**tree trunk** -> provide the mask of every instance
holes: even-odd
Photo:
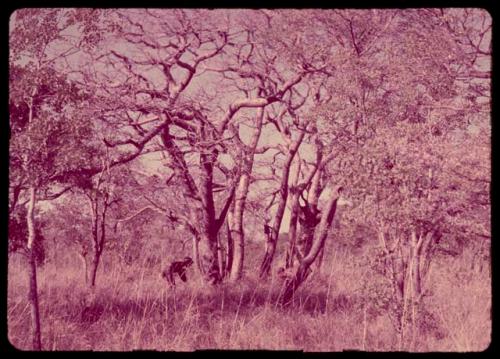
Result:
[[[433,241],[435,237],[435,232],[431,230],[426,236],[421,248],[419,263],[419,269],[423,277],[427,276],[429,272],[429,268],[431,263],[432,253],[434,252],[435,248]]]
[[[216,216],[214,199],[213,194],[213,165],[216,159],[216,154],[213,152],[200,154],[200,165],[202,172],[200,182],[199,191],[202,201],[202,212],[200,224],[201,230],[201,239],[199,243],[200,247],[200,259],[205,273],[204,278],[206,282],[214,285],[221,282],[221,278],[219,264],[218,237],[218,233],[220,229]]]
[[[247,166],[246,171],[241,175],[238,188],[236,194],[232,221],[233,227],[231,231],[231,236],[234,240],[234,256],[231,273],[231,280],[239,280],[242,276],[243,270],[245,242],[243,223],[243,218],[246,200],[249,188],[249,171],[251,171],[251,166]]]
[[[30,268],[29,275],[29,296],[31,318],[32,332],[32,340],[33,350],[41,350],[41,333],[40,318],[38,297],[37,288],[37,276],[36,257],[33,248],[30,252],[29,257]]]
[[[232,280],[239,280],[242,276],[243,272],[243,268],[245,253],[245,239],[243,229],[242,220],[242,216],[235,216],[240,217],[234,220],[234,227],[231,232],[231,237],[234,242],[234,254],[230,277]]]
[[[243,143],[240,143],[243,153],[243,170],[239,181],[239,185],[236,192],[233,212],[231,237],[234,241],[234,254],[230,277],[233,280],[238,280],[242,277],[245,254],[245,237],[243,225],[243,221],[245,206],[250,184],[250,177],[252,170],[256,148],[260,137],[263,124],[264,110],[260,108],[257,115],[256,129],[253,133],[248,146]]]
[[[233,190],[218,218],[217,219],[215,211],[213,178],[214,168],[219,153],[215,148],[205,152],[200,152],[199,167],[201,171],[198,185],[193,179],[183,153],[169,132],[169,126],[165,126],[161,134],[162,140],[169,157],[175,176],[181,180],[179,185],[192,217],[196,219],[197,245],[194,249],[198,251],[198,263],[200,271],[205,281],[214,285],[221,281],[221,274],[219,266],[218,239],[218,234],[223,223],[234,194]],[[201,137],[209,141],[214,140],[212,131],[203,125],[199,128]]]
[[[225,271],[226,267],[226,256],[227,256],[225,247],[223,243],[222,239],[219,235],[217,236],[218,240],[218,253],[219,267],[221,280],[225,277],[226,273]]]
[[[90,205],[92,210],[92,260],[90,268],[89,279],[88,284],[90,288],[95,287],[96,277],[99,264],[105,241],[105,226],[107,206],[107,199],[104,198],[101,211],[99,204],[99,187],[95,191],[95,197],[93,197],[91,193],[88,197],[90,201]]]
[[[281,298],[281,303],[285,305],[289,304],[296,290],[305,279],[306,279],[310,272],[310,267],[317,257],[323,247],[335,214],[338,200],[340,193],[341,187],[337,186],[332,191],[331,196],[323,212],[316,236],[311,248],[306,257],[304,257],[300,264],[298,269],[294,276],[287,284]]]
[[[260,268],[260,272],[259,277],[264,278],[269,275],[271,264],[274,254],[276,246],[278,235],[274,233],[274,225],[270,233],[267,235],[265,247],[265,252]]]
[[[266,247],[265,254],[261,263],[260,270],[260,278],[264,278],[268,275],[270,271],[271,265],[274,255],[279,234],[279,231],[285,208],[286,201],[288,188],[286,182],[285,185],[281,187],[280,192],[280,199],[272,228],[266,239]]]
[[[299,206],[299,195],[298,190],[291,195],[291,205],[292,203],[290,218],[288,237],[289,244],[287,249],[285,267],[287,268],[291,268],[294,266],[295,258],[297,252],[296,248],[297,236],[297,229]]]
[[[83,253],[78,253],[78,254],[82,261],[82,265],[83,269],[85,284],[88,285],[89,283],[89,272],[86,255],[82,254]]]
[[[400,303],[403,298],[404,290],[404,270],[403,261],[400,256],[395,256],[396,253],[391,253],[400,249],[397,246],[399,242],[395,244],[393,248],[389,248],[386,238],[387,235],[384,228],[378,228],[378,236],[380,244],[384,252],[388,259],[387,265],[391,282],[392,284],[393,294],[396,299],[397,303]]]
[[[322,267],[324,254],[325,250],[325,247],[322,247],[320,251],[317,262],[316,263],[317,273],[320,274],[321,274]]]
[[[299,199],[302,189],[298,187],[298,185],[301,169],[301,163],[300,158],[297,165],[296,173],[294,178],[293,183],[290,189],[291,194],[290,199],[291,207],[291,211],[289,224],[288,239],[288,246],[286,254],[285,263],[285,268],[290,268],[294,266],[294,262],[296,253],[296,249],[295,248],[296,244],[297,226],[299,206],[300,206]]]
[[[392,265],[393,270],[394,274],[394,282],[397,295],[397,299],[402,302],[404,300],[406,283],[407,264],[401,245],[397,248],[399,255],[395,258],[393,258]]]
[[[212,284],[217,284],[221,282],[220,272],[218,259],[217,234],[209,231],[204,231],[200,236],[200,241],[198,242],[199,248],[199,258],[203,277],[206,282]]]
[[[28,239],[27,244],[29,259],[29,289],[28,300],[30,304],[31,323],[32,335],[32,342],[33,350],[41,350],[41,334],[40,317],[38,297],[37,286],[37,274],[36,255],[34,250],[36,237],[35,227],[36,227],[34,214],[36,203],[36,190],[34,186],[29,187],[29,199],[27,215]]]
[[[231,275],[233,266],[234,252],[235,252],[234,247],[234,241],[231,233],[230,224],[231,220],[232,222],[232,217],[230,213],[228,213],[228,217],[226,221],[226,226],[227,248],[227,253],[226,266],[225,271],[226,275]]]
[[[293,143],[288,154],[283,168],[279,192],[279,198],[278,207],[275,215],[271,233],[268,237],[266,243],[266,250],[260,268],[260,278],[264,278],[269,274],[276,247],[277,242],[288,195],[288,182],[291,164],[300,145],[305,135],[305,131],[302,131],[297,139]]]
[[[411,238],[413,248],[411,261],[412,265],[412,283],[413,291],[412,295],[414,300],[419,300],[421,293],[421,275],[422,277],[421,268],[422,245],[427,236],[423,235],[423,234],[417,237],[415,230],[411,231],[412,240]]]
[[[214,284],[220,282],[220,274],[218,261],[217,238],[218,231],[215,214],[215,209],[213,195],[213,165],[216,159],[217,155],[214,150],[209,153],[201,153],[199,162],[201,171],[199,188],[189,171],[189,167],[180,148],[174,141],[169,131],[169,126],[166,126],[161,133],[162,140],[166,150],[175,175],[180,181],[179,185],[189,210],[191,216],[196,222],[192,223],[198,228],[192,230],[193,235],[195,236],[193,248],[197,265],[203,279],[210,283]],[[207,135],[205,131],[201,131],[203,136]]]
[[[302,258],[306,257],[310,251],[314,240],[314,235],[318,222],[316,215],[320,213],[314,209],[315,212],[312,215],[303,213],[307,210],[301,209],[301,214],[299,217],[300,229],[296,247]]]
[[[321,171],[317,170],[314,176],[310,187],[308,193],[307,203],[303,206],[299,206],[299,214],[298,218],[300,225],[300,231],[297,243],[297,250],[302,258],[307,256],[314,240],[314,235],[316,228],[320,221],[319,217],[320,213],[318,206],[319,197],[322,190],[320,182]]]
[[[203,277],[204,273],[200,258],[199,251],[199,239],[197,234],[193,234],[193,239],[192,243],[193,249],[193,255],[194,261],[196,264],[196,268],[198,269],[198,273]]]
[[[91,270],[89,278],[90,279],[89,284],[90,288],[95,287],[96,277],[99,264],[100,263],[101,253],[100,251],[96,251],[98,252],[94,252],[92,261],[91,266]]]

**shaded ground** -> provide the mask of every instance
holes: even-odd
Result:
[[[78,268],[67,267],[57,269],[49,264],[40,269],[40,301],[43,350],[122,350],[145,349],[187,351],[206,348],[230,349],[290,349],[312,351],[339,351],[349,349],[390,351],[396,348],[396,333],[388,314],[364,298],[361,283],[362,270],[337,261],[333,266],[325,266],[327,273],[312,278],[301,288],[290,308],[281,308],[278,303],[279,283],[273,278],[266,283],[248,277],[239,284],[225,284],[215,289],[207,290],[195,280],[172,291],[165,287],[154,270],[128,267],[120,271],[115,270],[107,283],[103,277],[104,269],[100,274],[94,296],[89,295]],[[434,276],[444,281],[434,283],[432,295],[428,297],[421,312],[415,347],[416,351],[455,351],[484,350],[489,343],[491,328],[490,307],[490,280],[487,272],[478,272],[472,280],[464,281],[458,269],[460,262],[455,262],[434,271]],[[20,262],[12,262],[9,267],[8,317],[9,341],[19,349],[29,349],[29,309],[25,302],[26,276]],[[137,280],[127,280],[135,273]]]

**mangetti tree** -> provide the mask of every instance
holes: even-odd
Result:
[[[234,196],[237,181],[247,181],[237,177],[237,169],[226,164],[222,159],[235,132],[229,128],[238,116],[259,111],[272,104],[279,105],[304,78],[318,71],[315,67],[299,66],[289,70],[279,63],[278,52],[261,41],[248,44],[248,37],[253,29],[267,26],[267,17],[259,12],[192,10],[115,10],[108,15],[109,33],[97,49],[88,52],[89,66],[74,71],[74,75],[82,85],[92,89],[95,97],[95,117],[101,121],[106,143],[118,157],[112,163],[160,149],[166,156],[165,160],[171,171],[167,185],[177,185],[184,201],[175,214],[190,229],[199,258],[198,265],[206,280],[212,283],[220,282],[221,272],[218,264],[217,239]],[[238,23],[247,14],[256,14],[252,29]],[[218,210],[216,203],[219,196],[225,196]],[[234,273],[241,272],[237,261]],[[241,188],[238,203],[245,188]]]

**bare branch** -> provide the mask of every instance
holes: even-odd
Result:
[[[124,222],[128,221],[143,213],[148,210],[156,212],[163,214],[167,213],[166,212],[160,209],[155,206],[145,206],[129,216],[116,220],[114,227],[114,231],[116,232],[117,230],[118,224]]]
[[[72,186],[68,186],[57,192],[49,194],[44,195],[46,196],[40,197],[39,197],[38,201],[48,201],[53,200],[59,197],[74,187]]]
[[[218,219],[216,221],[216,227],[217,231],[219,231],[224,222],[234,196],[236,186],[234,185],[233,184],[230,195],[228,197],[225,202],[225,204],[220,214]]]

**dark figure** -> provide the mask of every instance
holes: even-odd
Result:
[[[264,227],[264,232],[266,236],[270,235],[272,232],[272,227],[268,226],[270,225],[265,224]]]
[[[175,282],[174,275],[178,274],[181,280],[185,282],[187,281],[186,271],[188,267],[193,264],[193,260],[189,257],[185,257],[183,261],[175,261],[171,263],[169,267],[162,272],[162,277],[168,281],[170,285],[175,286]]]

